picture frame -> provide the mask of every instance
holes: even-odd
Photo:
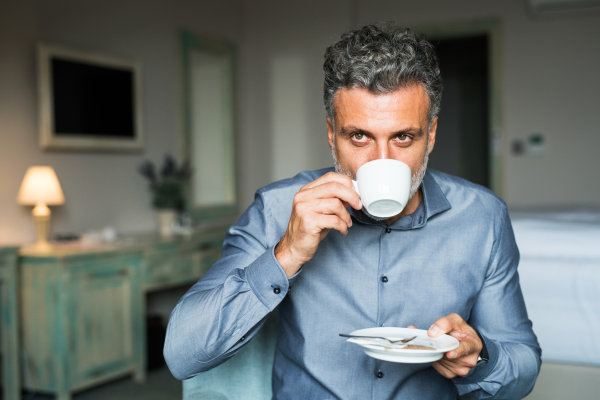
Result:
[[[40,43],[37,50],[38,68],[39,146],[45,150],[90,151],[118,152],[123,151],[141,151],[144,146],[144,138],[142,121],[141,70],[140,63],[128,59],[55,45]]]

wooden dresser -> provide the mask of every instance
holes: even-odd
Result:
[[[20,252],[20,291],[23,358],[23,384],[27,389],[56,394],[59,400],[69,400],[74,392],[131,373],[137,381],[144,381],[146,372],[145,293],[151,290],[158,290],[196,282],[220,257],[226,227],[214,227],[185,238],[162,239],[156,236],[133,236],[111,245],[84,246],[80,245],[63,245],[55,247],[51,253],[39,253],[24,247]]]
[[[0,323],[0,351],[2,358],[2,376],[3,398],[11,400],[18,399],[21,391],[19,376],[19,353],[17,350],[19,347],[18,324],[18,302],[17,289],[18,285],[17,274],[17,265],[18,247],[0,247],[0,314],[1,318]]]

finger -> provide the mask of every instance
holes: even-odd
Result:
[[[318,199],[316,203],[309,206],[309,210],[316,213],[331,215],[336,215],[342,220],[349,226],[353,225],[351,217],[349,213],[343,205],[342,201],[336,198],[330,198],[328,199]]]
[[[472,368],[463,364],[452,361],[442,359],[435,362],[439,363],[440,368],[444,368],[451,374],[453,378],[457,376],[464,376],[468,374],[471,369]]]
[[[302,187],[301,190],[308,189],[321,185],[328,182],[336,182],[341,184],[349,188],[353,188],[352,180],[348,176],[338,173],[334,172],[330,172],[313,181]]]
[[[458,366],[468,368],[472,368],[476,366],[478,357],[477,354],[470,354],[472,355],[464,356],[459,358],[448,360],[448,362],[452,362]]]
[[[349,226],[345,222],[335,215],[329,215],[317,214],[316,223],[320,231],[326,229],[334,229],[338,231],[343,235],[347,235]]]
[[[458,367],[467,367],[469,363],[466,363],[462,362],[462,359],[449,360],[445,358],[441,358],[443,359],[438,360],[439,363],[449,369],[453,371]]]
[[[452,371],[439,361],[435,361],[437,362],[432,362],[431,364],[435,370],[443,376],[448,379],[452,379],[456,376]]]
[[[415,326],[411,325],[410,325],[406,328],[413,329],[417,329]]]
[[[328,182],[301,192],[303,198],[309,197],[316,198],[338,198],[343,201],[347,202],[351,206],[356,209],[362,209],[362,204],[359,195],[354,190],[343,185],[337,182]]]
[[[461,342],[458,348],[445,354],[446,358],[449,359],[456,359],[461,357],[464,355],[468,355],[469,353],[470,346],[466,343],[465,342]]]
[[[438,361],[448,368],[467,368],[469,369],[473,367],[477,364],[477,355],[473,354],[471,355],[462,357],[454,359],[448,359],[445,357],[439,360]],[[459,374],[456,371],[454,372]]]
[[[464,322],[461,317],[457,314],[454,313],[444,317],[439,318],[428,330],[428,335],[431,337],[437,337],[443,334],[446,334],[458,327]]]
[[[467,356],[472,354],[477,351],[477,344],[474,339],[469,338],[463,339],[460,343],[458,348],[445,354],[448,359],[453,359]]]
[[[438,360],[432,363],[431,364],[436,371],[437,371],[445,377],[449,379],[450,379],[454,378],[454,374],[449,364],[442,359],[443,360]]]

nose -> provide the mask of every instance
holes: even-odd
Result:
[[[385,142],[381,142],[377,144],[377,149],[376,147],[377,153],[377,158],[382,159],[386,159],[390,158],[390,152],[389,143]]]

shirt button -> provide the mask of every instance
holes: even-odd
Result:
[[[392,229],[390,228],[386,228],[385,232],[389,234],[390,232],[391,234]]]
[[[279,287],[275,287],[277,288],[274,288],[273,292],[276,294],[280,294],[281,291]]]
[[[384,377],[384,373],[380,371],[376,373],[376,377],[379,379],[383,378]]]
[[[244,341],[245,340],[245,336],[241,336],[243,337],[239,340],[241,341]]]
[[[387,283],[388,281],[388,280],[387,276],[383,276],[381,279],[381,280],[383,283]]]

